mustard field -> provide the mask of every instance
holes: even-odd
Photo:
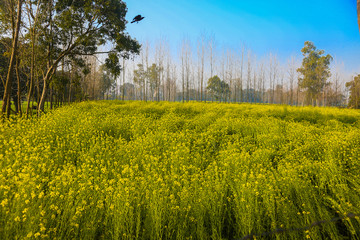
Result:
[[[346,109],[237,104],[201,103],[158,103],[103,101],[99,102],[84,102],[60,108],[44,115],[38,119],[13,119],[0,124],[0,239],[198,239],[360,239],[360,233],[360,157],[360,111]]]

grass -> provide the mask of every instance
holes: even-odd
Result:
[[[321,220],[326,220],[352,213],[360,214],[360,185],[359,181],[360,165],[360,112],[355,110],[327,108],[271,106],[244,104],[190,103],[186,104],[161,102],[157,103],[104,101],[80,103],[54,110],[38,119],[19,119],[1,124],[0,133],[0,222],[0,239],[240,239],[248,234],[273,231],[279,228],[300,228]],[[360,222],[358,218],[347,219],[314,227],[306,231],[290,231],[272,236],[277,239],[359,239]]]
[[[27,105],[27,101],[21,101],[21,108],[23,115],[26,115]],[[15,106],[13,101],[11,101],[11,109],[12,111],[10,113],[11,116],[16,116],[15,110]],[[45,112],[49,111],[50,109],[50,104],[49,102],[45,102],[44,108]],[[37,109],[31,109],[30,112],[32,115],[36,115],[37,111]],[[3,105],[3,100],[0,100],[0,107],[4,106]],[[37,105],[36,101],[35,103],[34,101],[34,107],[38,106]],[[32,101],[30,104],[30,108],[32,108]]]

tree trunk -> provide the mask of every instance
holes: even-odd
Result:
[[[16,61],[15,72],[16,70],[17,83],[18,87],[17,98],[18,111],[16,112],[18,113],[20,117],[22,117],[22,113],[21,100],[21,85],[19,73],[19,64],[20,60],[18,58]]]
[[[66,50],[62,52],[58,58],[54,61],[47,71],[43,79],[44,83],[42,92],[40,100],[38,104],[38,117],[43,110],[44,112],[44,104],[46,97],[47,85],[55,73],[57,67],[60,61],[70,52],[78,45],[74,44]],[[65,101],[65,99],[62,100]]]
[[[51,87],[50,90],[50,108],[52,111],[53,107],[53,87]]]
[[[123,76],[122,81],[123,79],[122,85],[123,87],[122,92],[122,101],[124,101],[125,95],[125,58],[123,58]]]
[[[10,115],[10,101],[13,76],[13,70],[16,57],[17,51],[18,40],[20,27],[21,17],[22,0],[18,0],[17,11],[18,9],[17,16],[16,28],[15,30],[12,45],[12,49],[9,66],[6,81],[4,95],[3,99],[2,114],[3,116],[7,111],[7,117],[11,116]]]
[[[32,109],[30,108],[30,104],[33,91],[34,80],[34,76],[35,58],[35,54],[36,36],[36,25],[39,14],[40,4],[41,1],[38,1],[35,18],[33,25],[33,29],[31,35],[31,43],[32,41],[31,48],[31,55],[30,74],[30,79],[28,92],[27,101],[27,105],[26,114],[28,118],[29,112],[33,113],[32,112]],[[31,29],[31,24],[30,27]]]
[[[70,104],[72,99],[71,100],[72,88],[71,80],[70,79],[69,93],[68,100],[68,104]]]
[[[40,100],[38,103],[38,116],[40,116],[40,113],[44,111],[44,105],[46,96],[47,86],[47,77],[45,77],[44,81],[43,88]]]

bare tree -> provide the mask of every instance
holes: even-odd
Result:
[[[204,37],[203,33],[198,41],[197,47],[198,61],[198,77],[200,84],[200,101],[203,101],[204,99],[204,72],[205,48],[205,35]]]
[[[247,57],[247,74],[246,91],[246,101],[249,102],[250,102],[251,97],[250,94],[252,74],[252,65],[251,52],[252,51],[248,50]]]
[[[186,59],[185,61],[186,56],[186,52],[185,48],[186,42],[185,44],[185,39],[183,39],[181,47],[181,51],[180,55],[181,61],[181,76],[182,96],[182,102],[185,102],[185,94],[184,96],[185,88],[185,77]]]
[[[157,95],[157,101],[160,101],[161,95],[162,97],[163,101],[165,96],[164,93],[164,86],[163,82],[164,74],[164,59],[167,46],[167,44],[164,39],[160,39],[157,43],[156,47],[155,58],[157,64],[159,68],[158,81],[156,85],[157,85],[157,91],[156,89]],[[161,89],[162,86],[162,91]]]
[[[259,77],[259,98],[262,104],[263,102],[264,104],[265,96],[265,71],[264,64],[262,61],[260,64],[258,79]]]
[[[241,49],[241,53],[240,66],[240,74],[238,78],[238,86],[240,93],[239,91],[240,95],[239,98],[240,102],[242,102],[244,101],[243,92],[243,74],[244,64],[244,60],[245,46],[243,45]]]
[[[181,66],[182,86],[182,93],[183,103],[185,100],[185,98],[188,102],[190,97],[190,93],[189,89],[190,87],[191,69],[191,44],[189,40],[184,38],[181,45]],[[185,94],[186,91],[186,96]]]
[[[288,72],[287,70],[289,80],[290,92],[290,105],[293,105],[294,103],[294,82],[297,77],[297,73],[296,69],[297,69],[295,61],[295,57],[294,56],[290,56],[292,57],[288,60]]]
[[[171,76],[172,76],[172,80],[171,84],[172,88],[171,87],[172,96],[172,100],[175,101],[176,101],[177,93],[177,71],[175,63],[172,67]]]
[[[211,36],[208,43],[209,45],[209,55],[210,71],[210,78],[213,77],[214,73],[215,57],[214,57],[216,49],[215,37],[213,36]],[[212,100],[212,102],[214,97],[212,93],[211,100]],[[206,95],[206,92],[205,93]]]
[[[144,44],[143,48],[145,53],[144,56],[145,64],[147,70],[149,67],[149,50],[150,44],[147,40]],[[145,92],[144,90],[145,95],[144,98],[146,102],[148,99],[148,97],[149,93],[148,95],[149,88],[148,79],[146,76],[145,83]]]
[[[172,65],[171,60],[171,56],[169,48],[166,52],[166,66],[165,75],[166,73],[165,80],[166,80],[164,83],[164,100],[171,101],[171,66]]]
[[[275,87],[277,79],[278,71],[278,64],[276,55],[274,55],[271,53],[270,52],[269,59],[270,60],[269,67],[269,75],[270,93],[270,101],[268,101],[272,104],[274,103]]]
[[[227,52],[227,62],[226,66],[227,66],[226,74],[228,81],[228,83],[230,87],[230,89],[228,97],[228,101],[231,102],[233,101],[232,96],[233,90],[232,92],[233,86],[233,77],[234,59],[233,53],[232,51],[228,49]]]

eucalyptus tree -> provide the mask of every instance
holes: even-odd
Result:
[[[133,79],[135,84],[138,85],[139,89],[139,92],[140,100],[145,100],[145,91],[144,86],[145,88],[145,83],[147,76],[145,68],[144,70],[144,65],[141,63],[140,62],[137,66],[137,69],[134,70]]]
[[[227,56],[226,58],[227,62],[226,67],[227,65],[226,73],[228,81],[229,79],[228,83],[230,87],[230,90],[233,88],[233,77],[234,59],[233,53],[232,51],[228,49],[227,52]],[[230,102],[234,101],[233,100],[232,96],[233,90],[231,91],[229,91],[228,101]]]
[[[160,87],[159,88],[160,81],[159,83],[160,74],[163,70],[162,67],[159,66],[155,63],[153,63],[147,70],[147,77],[149,80],[150,89],[153,102],[155,100],[160,101],[160,91],[159,93]]]
[[[48,86],[60,62],[66,57],[71,59],[76,62],[81,63],[82,56],[100,54],[107,54],[106,65],[112,75],[116,76],[120,73],[121,69],[119,58],[127,59],[132,54],[138,53],[140,46],[138,42],[130,37],[125,31],[127,21],[125,18],[127,11],[126,4],[120,0],[90,0],[78,1],[56,0],[43,0],[41,6],[47,9],[48,24],[41,29],[41,40],[49,47],[45,49],[48,57],[48,63],[42,76],[43,86],[41,97],[38,108],[38,114],[43,110]],[[102,52],[98,51],[99,46],[106,45],[112,45],[112,49]]]
[[[2,111],[2,115],[6,114],[8,118],[10,115],[10,100],[12,88],[12,84],[14,76],[13,71],[16,63],[19,34],[21,25],[22,17],[21,11],[22,13],[23,0],[18,0],[16,5],[11,1],[2,1],[2,5],[0,8],[0,22],[2,26],[1,32],[5,31],[9,29],[11,30],[12,41],[11,45],[10,58],[6,79],[4,82],[4,90]],[[8,17],[10,20],[10,25],[7,19]]]
[[[164,84],[164,100],[169,101],[171,101],[171,88],[172,84],[175,84],[172,81],[171,68],[173,63],[172,62],[171,52],[169,47],[170,46],[166,45],[167,47],[165,51],[166,59],[166,66],[165,75],[166,73]]]
[[[159,71],[157,87],[157,90],[156,90],[158,93],[157,97],[157,101],[160,101],[160,99],[162,95],[162,100],[165,100],[165,85],[164,81],[165,59],[166,51],[168,51],[169,47],[167,41],[166,41],[163,39],[159,39],[156,44],[155,47],[155,59],[156,63],[159,67],[160,71]],[[162,86],[162,90],[161,88]]]
[[[260,64],[259,71],[259,75],[258,77],[259,83],[258,82],[259,87],[259,98],[261,103],[264,103],[265,101],[265,69],[263,60]]]
[[[239,101],[242,102],[244,101],[243,94],[243,78],[244,64],[244,60],[245,46],[243,45],[241,49],[241,58],[239,55],[238,62],[239,60],[238,66],[240,68],[236,70],[238,71],[234,71],[240,75],[237,78],[237,85],[236,83],[238,90],[239,88]],[[235,101],[237,101],[237,88],[235,91]]]
[[[215,99],[215,100],[219,100],[221,102],[222,100],[227,101],[227,97],[229,96],[230,88],[229,84],[228,84],[224,81],[223,81],[216,75],[208,79],[207,89],[212,95]]]
[[[279,72],[278,73],[279,67],[276,55],[273,55],[271,52],[269,58],[270,58],[269,71],[269,83],[270,87],[269,92],[270,94],[269,99],[270,97],[269,101],[271,104],[274,103],[275,91],[276,80],[278,76]]]
[[[326,51],[322,50],[317,50],[314,44],[310,41],[306,41],[304,46],[301,51],[304,57],[302,62],[302,66],[296,70],[300,73],[299,82],[299,86],[307,91],[307,102],[314,105],[318,96],[323,90],[327,83],[327,79],[331,76],[329,65],[333,58],[330,54],[324,55]]]
[[[246,100],[249,104],[250,100],[250,96],[251,82],[252,76],[251,78],[252,72],[252,65],[251,52],[252,51],[248,50],[247,61],[247,74],[246,91]]]
[[[190,88],[190,79],[191,71],[190,67],[191,63],[191,45],[190,40],[186,39],[183,39],[181,47],[181,66],[182,86],[182,94],[183,102],[186,101],[184,100],[189,101],[190,95],[189,86]],[[185,92],[186,90],[186,94],[185,96]]]
[[[202,34],[199,40],[198,38],[197,50],[198,68],[198,77],[200,85],[200,101],[203,101],[204,99],[204,69],[205,63],[204,65],[205,51],[205,47],[206,49],[205,42],[205,36],[203,35]]]
[[[348,106],[352,108],[360,109],[360,74],[358,74],[358,75],[354,77],[352,81],[346,83],[346,87],[350,90],[350,94]]]
[[[293,105],[294,103],[294,82],[296,78],[296,67],[295,58],[292,56],[288,61],[288,70],[287,70],[289,82],[290,88],[290,97],[289,101],[290,105]]]
[[[214,66],[216,63],[216,45],[215,36],[213,35],[209,37],[208,46],[209,51],[208,53],[210,68],[210,77],[213,77],[214,71]],[[206,97],[208,88],[206,86],[205,91],[205,103],[206,101]],[[211,99],[213,102],[213,94],[211,94]]]

